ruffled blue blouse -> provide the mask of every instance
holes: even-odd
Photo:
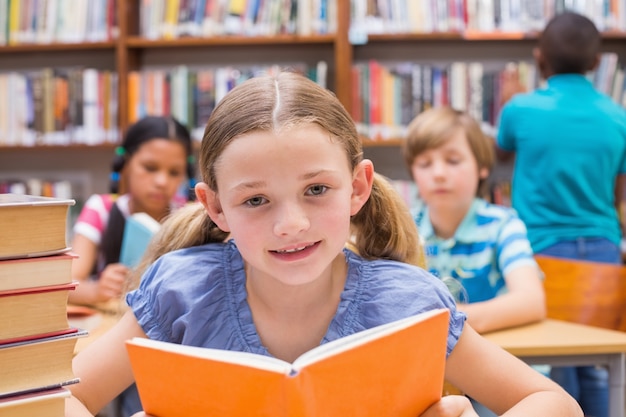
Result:
[[[173,251],[159,258],[143,275],[139,288],[127,295],[126,300],[147,336],[152,339],[188,345],[254,353],[271,356],[258,335],[247,300],[244,262],[233,240],[223,243],[214,243]],[[369,328],[437,308],[448,308],[451,314],[447,346],[447,355],[454,349],[464,325],[465,315],[456,310],[454,300],[445,286],[440,280],[418,267],[390,260],[367,260],[347,249],[343,249],[349,270],[338,308],[320,345]]]

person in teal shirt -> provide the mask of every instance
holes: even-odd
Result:
[[[610,263],[621,263],[620,242],[622,236],[618,214],[623,180],[626,169],[626,111],[605,95],[596,90],[585,74],[595,69],[599,63],[601,36],[592,21],[578,14],[569,12],[554,17],[546,26],[534,51],[535,60],[547,86],[528,93],[514,95],[504,106],[501,112],[496,145],[503,151],[514,152],[516,156],[512,181],[512,204],[527,227],[529,239],[535,253],[560,257]],[[593,367],[558,367],[552,369],[552,377],[578,399],[586,415],[608,417],[608,375],[606,370]],[[512,90],[506,84],[502,90]]]

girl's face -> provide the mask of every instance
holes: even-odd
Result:
[[[487,178],[488,170],[484,168],[479,169],[475,156],[472,152],[465,134],[462,129],[458,129],[451,137],[439,147],[426,150],[415,158],[411,167],[412,175],[422,199],[433,210],[456,210],[463,211],[467,209],[475,197],[480,178]]]
[[[358,212],[369,196],[373,173],[371,161],[363,161],[353,173],[349,165],[345,149],[335,141],[331,141],[328,133],[313,123],[278,132],[256,131],[241,136],[228,145],[220,157],[215,171],[219,193],[213,193],[204,182],[196,187],[200,202],[204,204],[210,216],[221,229],[230,233],[247,264],[247,278],[276,279],[288,285],[304,284],[330,273],[330,264],[340,253],[350,233],[350,217]]]
[[[131,209],[135,212],[146,212],[158,220],[168,211],[170,203],[186,175],[186,152],[184,146],[178,142],[164,139],[154,139],[143,143],[131,157],[124,168],[124,173],[128,186],[128,190],[131,196]]]

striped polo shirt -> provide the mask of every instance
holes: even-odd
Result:
[[[506,292],[505,276],[509,271],[524,265],[536,265],[527,235],[526,227],[512,208],[491,204],[482,199],[476,198],[452,238],[442,239],[435,235],[426,206],[416,213],[414,217],[425,246],[426,259],[429,271],[444,281],[460,302],[470,303],[488,300]]]

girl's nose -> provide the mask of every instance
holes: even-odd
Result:
[[[165,186],[168,182],[169,180],[169,176],[167,173],[158,171],[158,172],[155,173],[155,177],[154,178],[156,183],[161,186]]]
[[[305,211],[300,205],[300,204],[295,203],[283,205],[282,209],[278,210],[274,225],[274,231],[276,235],[294,235],[302,231],[307,229],[310,225],[309,219]]]

